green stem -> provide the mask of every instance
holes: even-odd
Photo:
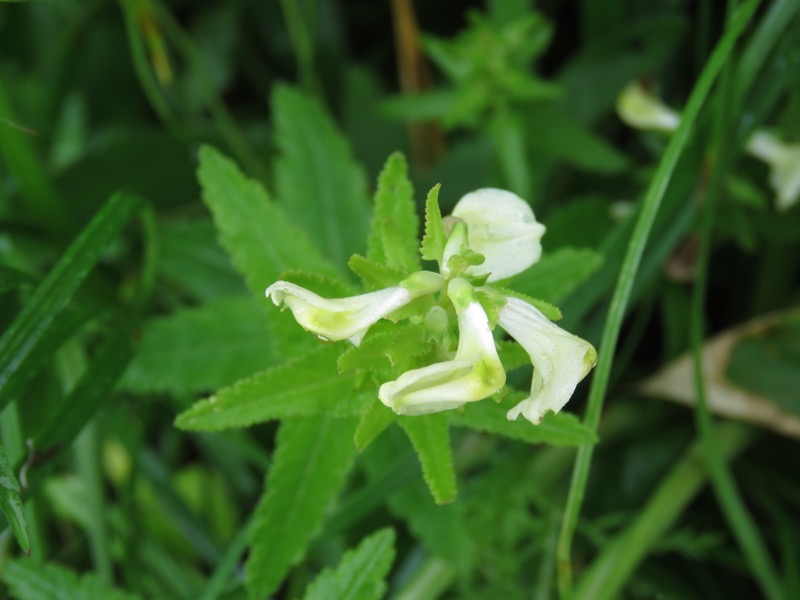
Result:
[[[317,91],[318,84],[314,68],[314,40],[307,27],[301,9],[297,0],[281,0],[281,6],[292,46],[297,59],[298,72],[302,87],[312,93]]]
[[[678,129],[668,145],[645,197],[621,269],[611,302],[609,313],[601,340],[599,360],[591,386],[585,420],[590,427],[596,430],[602,410],[614,356],[614,352],[634,281],[648,237],[660,205],[679,158],[687,144],[700,111],[715,80],[731,53],[737,39],[751,19],[761,0],[748,0],[736,14],[716,47],[699,78],[689,99]],[[584,497],[594,449],[593,444],[579,447],[557,549],[559,590],[563,597],[569,596],[572,586],[571,545]]]
[[[689,450],[662,480],[632,523],[607,544],[585,572],[570,600],[611,600],[620,597],[623,586],[659,538],[670,528],[693,498],[698,494],[706,480],[707,468],[701,444],[696,443]],[[752,430],[736,424],[728,424],[719,429],[719,444],[720,456],[729,461],[743,450],[752,438]]]
[[[456,578],[456,571],[448,562],[438,557],[431,557],[417,570],[415,576],[393,596],[393,600],[434,600],[444,593]]]

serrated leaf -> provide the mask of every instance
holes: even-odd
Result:
[[[355,391],[356,384],[354,374],[339,374],[336,365],[341,348],[329,346],[315,350],[301,357],[258,373],[220,390],[214,395],[197,403],[179,415],[175,423],[177,427],[189,430],[213,431],[235,427],[245,427],[265,421],[290,417],[321,415],[352,416],[361,414],[369,401],[369,396]]]
[[[454,501],[456,496],[456,481],[449,435],[449,424],[446,414],[442,413],[412,417],[401,417],[397,420],[408,436],[419,458],[425,480],[432,495],[437,504],[444,504]]]
[[[437,184],[430,191],[426,199],[425,210],[425,228],[420,251],[423,259],[441,263],[443,255],[446,239],[441,213],[438,201],[438,196],[441,185]]]
[[[12,531],[20,546],[26,554],[30,554],[31,544],[20,494],[21,488],[6,455],[4,448],[0,444],[0,506]]]
[[[363,414],[354,434],[354,440],[357,450],[362,451],[368,447],[371,443],[393,423],[396,421],[396,416],[393,411],[376,398],[370,405],[366,412]]]
[[[353,295],[358,292],[354,287],[342,281],[320,274],[298,270],[290,270],[285,272],[281,275],[281,279],[295,284],[305,288],[325,298],[339,298]]]
[[[405,370],[409,360],[422,355],[430,349],[425,339],[427,333],[425,327],[421,325],[409,324],[386,331],[379,332],[365,338],[360,346],[348,348],[339,358],[338,365],[340,372],[344,372],[356,369],[366,369],[401,372]]]
[[[367,185],[362,168],[356,163],[348,142],[338,130],[329,116],[316,100],[286,85],[277,85],[272,97],[275,128],[274,137],[280,152],[275,171],[276,185],[276,196],[293,223],[309,232],[317,248],[338,267],[343,266],[349,256],[362,250],[368,231],[369,205],[366,195]]]
[[[448,412],[452,425],[469,428],[477,431],[495,434],[530,443],[542,443],[561,446],[575,446],[583,444],[592,444],[597,442],[596,434],[574,415],[566,412],[548,413],[540,425],[535,425],[521,418],[511,422],[505,417],[508,410],[528,395],[517,391],[510,394],[500,404],[490,401],[470,403],[464,406],[463,412],[453,411]]]
[[[42,564],[29,559],[11,559],[4,563],[3,579],[10,589],[15,600],[98,600],[138,600],[138,596],[110,587],[101,580],[99,576],[90,573],[80,576],[73,571],[55,564]]]
[[[135,393],[167,392],[178,396],[215,390],[264,369],[274,363],[270,342],[270,330],[264,306],[259,306],[250,296],[212,301],[197,308],[178,309],[166,317],[151,319],[144,326],[141,343],[122,381],[124,388]]]
[[[403,271],[381,264],[355,253],[348,261],[349,268],[361,278],[368,289],[379,289],[396,285],[406,277]]]
[[[255,180],[247,178],[235,164],[210,146],[203,146],[199,154],[200,162],[198,176],[203,192],[203,199],[212,212],[221,243],[230,256],[235,267],[244,277],[251,291],[261,297],[266,287],[278,279],[281,273],[291,269],[301,269],[336,277],[337,271],[320,253],[303,230],[292,224],[281,208],[271,201],[264,187]]]
[[[557,321],[563,318],[563,316],[559,308],[545,301],[508,288],[495,287],[494,290],[508,296],[514,297],[524,301],[534,306],[551,321]]]
[[[395,553],[394,545],[395,535],[393,529],[383,529],[365,539],[354,549],[347,552],[335,569],[326,569],[311,583],[306,592],[303,600],[328,600],[332,598],[339,600],[378,600],[384,596],[387,587],[384,580],[391,566]]]
[[[367,257],[372,261],[409,273],[420,269],[418,250],[419,243],[418,236],[419,221],[413,196],[414,190],[408,175],[408,166],[404,155],[396,152],[389,157],[379,176],[368,243]]]
[[[19,385],[28,379],[31,363],[35,362],[38,350],[53,351],[52,347],[46,348],[42,346],[50,330],[55,327],[59,316],[69,303],[77,289],[100,258],[106,247],[122,230],[143,206],[142,201],[132,196],[118,194],[113,196],[96,214],[91,221],[77,237],[37,288],[0,339],[0,409],[5,406]]]
[[[603,256],[597,252],[589,249],[562,248],[544,257],[527,270],[504,284],[519,292],[535,298],[540,298],[549,303],[557,303],[568,297],[576,288],[600,268],[603,262]]]
[[[301,559],[310,540],[323,523],[325,514],[343,485],[354,455],[353,437],[357,421],[353,419],[337,419],[330,416],[287,419],[282,423],[278,433],[273,461],[267,478],[266,491],[255,510],[253,525],[249,532],[250,554],[247,564],[245,584],[250,598],[267,598],[275,591],[293,563]]]

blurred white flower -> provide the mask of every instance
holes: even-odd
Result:
[[[460,407],[465,403],[481,400],[500,390],[505,383],[506,375],[498,356],[486,313],[476,298],[473,287],[463,279],[455,278],[448,284],[448,294],[455,307],[458,318],[459,336],[458,347],[454,359],[402,373],[397,380],[384,383],[379,390],[379,399],[399,415],[421,415]]]
[[[336,341],[346,339],[358,346],[371,325],[417,298],[441,290],[444,284],[442,277],[436,273],[421,271],[409,276],[399,284],[382,290],[351,297],[336,299],[327,299],[295,284],[284,281],[278,281],[267,288],[266,295],[278,306],[284,305],[289,308],[300,325],[324,341]]]
[[[499,311],[499,325],[525,349],[533,363],[534,369],[530,396],[509,411],[507,415],[509,420],[514,420],[521,414],[532,423],[539,424],[549,410],[557,414],[572,395],[577,385],[596,364],[597,355],[593,346],[586,341],[563,330],[551,322],[537,309],[525,301],[507,296],[506,303]]]
[[[485,260],[482,264],[470,266],[465,270],[467,274],[476,276],[490,274],[488,278],[489,282],[505,279],[523,271],[539,260],[542,251],[540,241],[545,231],[545,227],[536,221],[533,211],[529,204],[512,192],[493,188],[483,188],[467,194],[461,198],[454,208],[451,214],[467,224],[468,245],[471,251],[484,255]]]
[[[680,115],[651,94],[638,82],[632,82],[621,92],[617,99],[617,112],[621,120],[633,128],[648,130],[656,130],[670,132],[676,130],[680,122]]]
[[[767,163],[770,168],[769,181],[770,185],[777,194],[776,203],[777,209],[781,211],[785,210],[796,204],[800,196],[800,144],[785,144],[771,134],[764,131],[757,131],[747,140],[746,149],[753,156]]]

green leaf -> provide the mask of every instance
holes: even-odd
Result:
[[[358,254],[354,254],[348,261],[349,268],[361,278],[368,289],[379,289],[396,285],[405,278],[405,273],[401,270],[378,263],[362,256]]]
[[[171,393],[177,396],[211,391],[264,369],[275,361],[270,346],[270,330],[263,306],[259,306],[251,297],[235,297],[212,301],[200,307],[179,309],[166,317],[152,319],[146,323],[142,333],[142,341],[122,383],[126,390],[142,394],[161,392]]]
[[[427,331],[424,326],[420,325],[409,324],[383,331],[367,336],[359,347],[349,347],[340,357],[338,361],[338,367],[341,372],[351,371],[357,369],[367,369],[393,375],[412,368],[410,360],[427,352],[430,347],[426,342]]]
[[[247,291],[241,276],[234,268],[229,257],[219,244],[214,224],[210,218],[170,221],[159,224],[159,252],[157,268],[159,277],[182,292],[202,301],[224,296],[240,296]]]
[[[522,418],[510,422],[506,417],[507,411],[528,395],[524,393],[516,392],[508,395],[500,405],[490,401],[470,403],[464,406],[463,412],[449,411],[450,423],[456,426],[469,428],[477,431],[500,435],[529,443],[542,443],[561,446],[572,446],[597,443],[597,438],[593,431],[582,423],[575,415],[566,412],[548,413],[540,425],[535,425]]]
[[[336,277],[336,270],[320,253],[309,240],[305,232],[293,225],[281,208],[272,202],[261,184],[255,180],[247,178],[234,163],[209,145],[200,149],[198,175],[203,191],[203,199],[212,212],[222,245],[231,257],[234,265],[244,277],[251,291],[261,297],[268,286],[279,278],[280,274],[290,269],[302,269]]]
[[[245,584],[250,598],[262,599],[270,596],[277,588],[291,566],[303,556],[310,540],[323,523],[325,514],[342,487],[351,465],[354,453],[353,436],[357,421],[353,419],[336,419],[330,416],[288,419],[283,422],[278,433],[273,461],[266,483],[266,492],[257,505],[249,538],[251,549],[246,568]]]
[[[281,279],[295,284],[307,289],[325,298],[340,298],[354,295],[359,291],[352,286],[340,280],[316,273],[298,270],[290,270],[285,272],[281,275]]]
[[[531,363],[531,360],[526,350],[519,344],[515,341],[511,340],[502,340],[497,342],[498,354],[504,369],[509,372],[515,369]]]
[[[492,291],[498,292],[506,296],[514,297],[524,301],[532,305],[545,315],[549,320],[554,321],[562,320],[563,316],[559,308],[545,301],[511,289],[498,287],[494,287]],[[487,315],[490,313],[487,309]],[[481,303],[485,306],[485,303]]]
[[[245,427],[265,421],[287,417],[321,415],[352,416],[361,414],[369,401],[369,396],[355,391],[356,384],[354,374],[339,374],[336,364],[341,348],[333,346],[326,346],[286,363],[268,369],[221,390],[214,395],[199,402],[178,416],[175,426],[189,430],[212,431],[235,427]]]
[[[397,420],[408,436],[419,458],[425,480],[437,505],[454,501],[456,496],[456,482],[449,435],[449,425],[447,417],[444,413],[410,417],[401,417]]]
[[[425,230],[421,245],[421,255],[423,259],[441,263],[446,240],[441,213],[438,201],[438,196],[441,185],[437,183],[430,191],[426,199],[425,212]]]
[[[50,330],[56,325],[58,316],[69,303],[78,287],[99,260],[105,248],[142,207],[142,203],[138,198],[117,194],[108,201],[79,235],[36,289],[19,314],[0,339],[0,408],[6,405],[19,382],[26,381],[29,375],[28,369]],[[46,350],[54,351],[52,346]]]
[[[1,294],[9,290],[15,289],[23,285],[29,285],[34,283],[33,277],[17,269],[1,264],[0,265],[0,294]]]
[[[362,541],[357,548],[346,553],[335,569],[327,569],[321,573],[307,589],[304,600],[328,600],[332,598],[339,600],[379,600],[384,597],[387,585],[384,580],[391,566],[395,553],[394,545],[395,535],[393,529],[383,529]]]
[[[408,273],[420,270],[418,250],[419,243],[418,238],[419,221],[413,196],[414,190],[408,175],[408,166],[405,157],[400,153],[394,153],[388,159],[379,177],[368,244],[367,257],[373,261]]]
[[[58,444],[69,445],[83,428],[93,417],[104,403],[111,399],[117,383],[133,355],[131,340],[131,333],[136,321],[118,327],[96,351],[90,364],[68,396],[62,400],[53,410],[49,410],[46,419],[34,437],[35,447],[43,451],[54,447]]]
[[[507,285],[517,291],[536,298],[540,298],[548,302],[558,303],[569,296],[572,292],[601,266],[603,262],[603,256],[595,251],[588,249],[562,248],[544,257],[537,263],[524,272],[512,278]]]
[[[55,564],[42,564],[29,559],[11,559],[4,563],[3,579],[10,589],[15,600],[96,600],[101,598],[105,600],[137,600],[138,596],[113,588],[104,583],[98,575],[90,574],[80,576],[75,572]]]
[[[374,399],[365,413],[363,414],[354,434],[354,440],[357,450],[362,451],[368,447],[371,443],[393,423],[397,420],[393,411],[382,403],[379,399]]]
[[[4,448],[0,445],[0,506],[14,535],[25,554],[30,554],[31,544],[20,495],[21,487],[8,460]]]
[[[289,217],[299,226],[309,232],[318,249],[337,266],[343,266],[350,255],[362,250],[368,231],[369,206],[366,196],[367,186],[362,168],[355,162],[349,144],[317,101],[301,92],[285,85],[275,87],[272,99],[275,127],[275,140],[280,151],[275,171],[277,198]]]

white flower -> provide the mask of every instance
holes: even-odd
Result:
[[[278,306],[283,304],[292,311],[297,322],[305,329],[311,332],[323,341],[335,341],[349,339],[354,345],[358,346],[371,325],[417,298],[441,290],[444,284],[442,277],[435,273],[422,271],[412,274],[396,286],[358,296],[336,299],[326,299],[304,288],[286,281],[278,281],[267,288],[266,295]]]
[[[769,181],[770,185],[777,194],[777,210],[786,210],[796,203],[800,197],[800,145],[785,144],[767,132],[757,130],[748,140],[746,146],[749,153],[767,163],[770,168]]]
[[[617,100],[617,112],[622,121],[632,127],[646,130],[650,129],[671,132],[677,129],[680,121],[680,115],[647,91],[637,82],[632,82],[622,91]]]
[[[449,282],[448,295],[455,306],[458,317],[459,341],[454,359],[402,373],[397,380],[385,383],[379,389],[379,399],[399,415],[420,415],[461,407],[464,403],[481,400],[500,390],[505,382],[505,372],[497,354],[495,344],[485,311],[475,297],[475,292],[471,285],[462,279],[456,278]]]
[[[507,296],[506,303],[499,311],[499,325],[527,350],[534,367],[531,395],[509,411],[507,415],[509,420],[514,420],[521,414],[534,424],[539,424],[548,411],[558,412],[568,401],[578,384],[596,364],[597,355],[593,346],[586,341],[563,330],[551,322],[537,309],[525,301]]]
[[[453,215],[467,224],[468,245],[471,250],[484,256],[486,261],[481,264],[468,267],[465,273],[476,276],[489,274],[488,282],[505,279],[523,271],[539,260],[542,251],[540,241],[545,231],[545,227],[536,221],[533,211],[528,203],[512,192],[493,188],[483,188],[467,194],[461,198],[454,208]]]

